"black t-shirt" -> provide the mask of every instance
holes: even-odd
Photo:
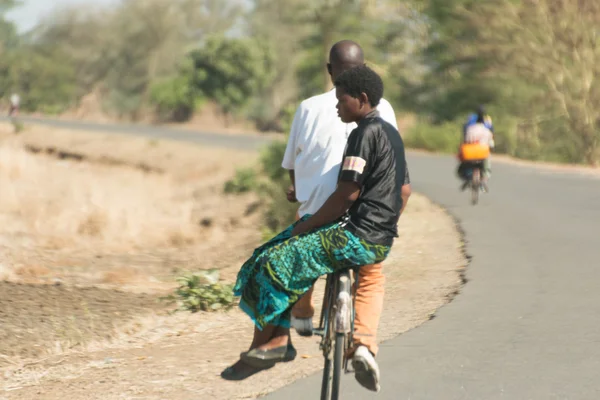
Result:
[[[401,188],[408,179],[404,146],[401,136],[394,127],[380,118],[377,111],[373,111],[359,122],[357,128],[352,131],[348,139],[341,170],[339,180],[358,183],[361,188],[361,192],[358,198],[349,210],[346,220],[346,228],[361,238],[375,244],[391,245],[397,234],[397,224],[402,205]]]

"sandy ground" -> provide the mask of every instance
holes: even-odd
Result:
[[[253,326],[238,309],[225,313],[171,314],[155,299],[173,289],[173,277],[182,271],[219,267],[225,280],[233,280],[241,262],[248,256],[261,237],[256,227],[260,218],[253,196],[233,197],[222,195],[222,184],[238,167],[253,162],[253,155],[216,149],[203,149],[175,143],[31,127],[15,138],[6,127],[0,143],[0,162],[18,172],[0,177],[0,184],[11,185],[16,193],[36,193],[21,180],[34,181],[41,195],[21,194],[29,208],[15,207],[15,202],[0,198],[0,218],[7,222],[0,226],[1,250],[0,317],[0,399],[196,399],[200,398],[231,399],[253,398],[320,369],[322,363],[316,339],[293,338],[300,355],[295,362],[279,366],[239,384],[222,381],[218,374],[248,346]],[[386,340],[425,322],[460,290],[462,271],[466,264],[462,241],[452,218],[422,196],[414,195],[400,221],[400,235],[386,264],[386,303],[380,329],[380,340]],[[64,213],[63,207],[83,209],[94,203],[103,216],[94,233],[76,228],[89,216],[84,213]],[[52,187],[63,194],[63,205],[31,217],[26,211],[59,197]],[[78,222],[58,227],[43,222],[57,213]],[[46,171],[62,175],[77,186],[54,183]],[[125,196],[133,196],[132,204],[147,211],[141,214],[117,200]],[[130,227],[148,220],[157,225],[140,231]],[[159,234],[164,226],[179,227]]]

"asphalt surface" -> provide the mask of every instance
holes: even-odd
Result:
[[[482,197],[479,206],[470,206],[468,192],[460,193],[454,173],[454,158],[411,154],[409,160],[413,188],[442,205],[459,220],[466,236],[468,254],[473,257],[466,274],[468,281],[455,300],[440,309],[434,319],[413,330],[383,344],[378,360],[382,373],[382,391],[376,396],[358,386],[350,374],[342,383],[342,399],[431,400],[561,399],[592,400],[600,399],[600,189],[600,179],[569,173],[550,173],[531,168],[494,163],[490,187],[491,193]],[[317,373],[265,398],[270,399],[319,399],[320,377]]]
[[[160,139],[160,138],[193,143],[199,145],[214,146],[245,150],[256,150],[269,143],[269,139],[255,135],[245,135],[225,134],[206,132],[198,132],[167,127],[137,124],[118,124],[110,123],[104,124],[81,121],[74,121],[51,119],[23,116],[17,118],[24,123],[39,124],[58,128],[82,130],[96,132],[120,134],[125,134]],[[0,122],[7,122],[10,120],[5,117],[0,117]]]
[[[455,160],[451,157],[412,154],[408,156],[413,188],[442,205],[459,220],[466,236],[468,254],[473,257],[465,275],[468,282],[456,298],[437,312],[434,319],[382,345],[378,359],[382,372],[382,390],[377,396],[360,388],[349,374],[342,383],[342,399],[429,400],[562,399],[587,400],[600,399],[600,276],[600,177],[550,172],[527,167],[494,163],[489,195],[483,195],[478,206],[471,206],[468,192],[460,193],[454,176]],[[191,133],[166,128],[49,121],[22,118],[27,121],[65,127],[184,140],[200,144],[252,149],[260,147],[269,140],[245,136],[231,136]],[[315,374],[266,397],[270,399],[294,400],[319,399],[320,374]]]

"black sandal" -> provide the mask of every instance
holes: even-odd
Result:
[[[257,368],[268,368],[272,367],[279,362],[289,362],[294,360],[298,353],[291,343],[287,345],[275,348],[270,350],[254,349],[248,352],[241,354],[241,360],[248,365]]]

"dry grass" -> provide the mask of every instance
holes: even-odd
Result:
[[[254,157],[246,153],[217,149],[205,149],[180,143],[97,133],[79,132],[28,125],[26,131],[17,137],[10,135],[10,125],[0,123],[0,211],[0,220],[5,234],[24,236],[50,248],[63,248],[71,246],[100,246],[104,248],[181,247],[196,243],[206,236],[207,230],[203,221],[209,220],[214,222],[223,199],[218,196],[223,181],[233,174],[236,168],[254,162]],[[70,158],[60,160],[55,155],[67,152]],[[228,216],[240,214],[239,210],[223,213]],[[40,154],[34,154],[26,150],[34,148]]]
[[[237,309],[227,313],[204,314],[177,314],[173,316],[141,319],[123,329],[110,343],[90,343],[86,347],[89,351],[102,350],[97,353],[62,354],[31,366],[20,364],[4,368],[7,388],[25,387],[25,389],[12,392],[14,400],[27,400],[43,387],[44,399],[59,399],[68,394],[72,399],[120,399],[135,384],[136,396],[143,398],[182,398],[247,399],[274,390],[292,381],[318,371],[323,366],[317,338],[294,337],[294,343],[300,355],[296,361],[254,376],[243,384],[222,381],[218,373],[237,358],[252,336],[252,325],[244,314]],[[399,238],[385,264],[386,282],[386,299],[378,336],[380,341],[391,338],[427,321],[438,308],[449,301],[460,287],[462,267],[465,263],[461,248],[461,240],[454,227],[454,221],[439,208],[417,193],[412,199],[399,227]],[[315,292],[315,305],[319,306],[324,283],[321,279]],[[118,376],[118,381],[110,381],[113,376]],[[101,386],[97,382],[111,382]],[[384,343],[381,352],[387,350]]]
[[[261,235],[255,227],[260,214],[244,215],[252,200],[222,196],[221,185],[237,168],[253,161],[246,153],[209,149],[176,143],[100,134],[82,133],[30,126],[18,136],[6,135],[0,143],[0,188],[0,209],[0,274],[20,282],[59,275],[64,285],[33,286],[4,283],[1,292],[8,301],[0,301],[0,316],[13,341],[3,345],[16,356],[0,360],[3,387],[14,399],[47,398],[117,399],[126,394],[147,398],[185,398],[193,396],[233,399],[268,391],[314,371],[321,366],[317,344],[313,339],[296,340],[302,356],[293,366],[258,375],[247,385],[231,385],[218,379],[218,372],[236,358],[251,334],[252,326],[241,312],[168,316],[148,313],[152,296],[137,296],[137,288],[164,287],[155,277],[170,278],[182,271],[216,266],[227,280],[233,279],[241,261],[249,254]],[[398,244],[386,264],[388,279],[385,311],[379,339],[386,339],[426,321],[460,286],[460,267],[464,264],[453,222],[442,210],[416,195],[402,220]],[[65,149],[76,157],[61,161],[55,156]],[[41,345],[39,355],[19,352],[19,345],[28,350]],[[128,292],[108,292],[98,288],[117,286]],[[201,359],[189,355],[189,348],[207,356]],[[25,151],[28,146],[42,150],[37,156]],[[26,250],[17,258],[14,250],[20,247]],[[71,249],[62,253],[47,248]],[[78,284],[97,288],[78,289]],[[51,341],[49,349],[41,340]],[[40,251],[40,243],[48,247]]]
[[[52,129],[29,125],[20,135],[14,135],[9,125],[0,125],[0,284],[6,300],[0,299],[0,319],[2,323],[0,354],[15,360],[87,349],[90,344],[116,341],[120,331],[114,327],[161,307],[155,300],[175,286],[174,276],[186,271],[234,266],[258,243],[260,233],[256,226],[260,213],[246,214],[247,209],[256,199],[252,196],[225,196],[222,191],[223,182],[233,174],[236,168],[252,162],[254,156],[227,150],[199,147],[181,143],[107,134]],[[85,313],[86,305],[93,305],[89,314]],[[106,289],[120,289],[120,295]]]
[[[16,142],[5,142],[0,145],[0,212],[4,219],[3,229],[13,234],[25,234],[43,238],[47,245],[63,246],[67,244],[101,241],[104,246],[133,247],[170,245],[174,244],[173,238],[178,238],[175,244],[193,239],[197,234],[197,226],[194,220],[194,205],[189,188],[177,186],[169,176],[153,175],[134,170],[111,168],[68,161],[59,161],[47,156],[31,155]]]

